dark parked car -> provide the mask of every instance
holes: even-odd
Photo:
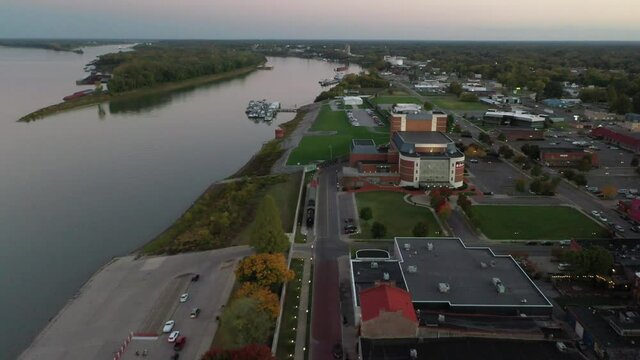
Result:
[[[336,343],[333,347],[332,350],[332,354],[335,360],[336,359],[342,359],[343,357],[343,351],[342,346],[340,343]]]
[[[179,336],[176,340],[174,344],[174,349],[175,351],[179,351],[182,350],[186,342],[186,337],[184,336]]]
[[[192,282],[197,282],[199,280],[200,276],[199,274],[195,274],[191,279]]]
[[[354,223],[354,219],[352,218],[346,218],[344,221],[346,225],[352,224]]]
[[[357,232],[357,227],[354,225],[348,225],[344,227],[345,234],[353,234]]]

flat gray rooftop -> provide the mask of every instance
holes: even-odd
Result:
[[[400,260],[408,291],[410,292],[414,303],[425,302],[436,302],[448,303],[452,306],[466,306],[470,305],[483,306],[552,306],[546,298],[510,256],[495,255],[489,248],[467,248],[459,238],[396,238],[396,251]],[[499,278],[506,289],[505,293],[499,294],[492,278]],[[439,283],[448,283],[451,289],[445,293],[439,291]],[[412,273],[407,270],[409,266],[417,266],[417,272]],[[428,251],[428,243],[433,244],[433,249]],[[405,248],[408,243],[409,249]]]
[[[448,137],[444,134],[440,132],[396,132],[401,137],[402,141],[406,143],[421,144],[427,143],[428,144],[446,144],[454,142]]]

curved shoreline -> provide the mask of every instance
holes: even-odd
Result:
[[[178,82],[174,82],[162,84],[149,88],[138,89],[114,95],[108,94],[98,94],[86,96],[75,100],[60,103],[44,107],[23,116],[16,121],[21,122],[29,122],[42,119],[52,115],[113,100],[131,99],[136,97],[163,93],[190,87],[202,85],[243,75],[250,73],[256,70],[259,65],[256,65],[218,74],[203,76]]]

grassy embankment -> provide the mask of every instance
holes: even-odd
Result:
[[[293,280],[287,282],[287,286],[285,299],[282,311],[282,317],[277,347],[276,356],[279,359],[284,359],[291,358],[290,355],[295,353],[298,319],[298,315],[302,282],[303,269],[304,265],[304,259],[300,259],[292,258],[290,269],[295,272],[295,276]]]
[[[297,198],[302,174],[298,173],[283,175],[269,175],[272,165],[283,153],[281,147],[282,139],[274,139],[263,146],[261,150],[242,168],[233,177],[233,181],[214,184],[201,195],[189,209],[166,230],[140,249],[142,254],[157,254],[204,250],[244,244],[248,243],[248,236],[254,220],[257,204],[267,194],[273,196],[278,206],[285,231],[292,229]],[[299,112],[294,119],[281,125],[288,135],[296,127],[304,116],[304,112]]]
[[[161,94],[177,90],[206,84],[227,79],[246,74],[255,70],[254,66],[223,73],[198,77],[187,80],[163,84],[147,88],[143,88],[116,94],[97,94],[79,98],[74,100],[62,102],[39,109],[20,118],[18,121],[23,122],[29,122],[47,117],[58,113],[89,106],[112,100],[126,99],[130,99],[141,96],[145,96],[157,94]]]
[[[435,236],[442,235],[442,231],[432,212],[427,208],[411,205],[405,202],[403,198],[405,194],[392,192],[370,192],[356,194],[358,211],[366,206],[372,208],[373,218],[367,222],[360,221],[362,233],[356,235],[355,238],[362,239],[371,239],[371,224],[375,221],[383,223],[387,229],[387,233],[386,238],[392,238],[398,236],[413,236],[412,231],[415,225],[419,221],[427,221],[429,236]]]
[[[323,104],[318,116],[310,131],[319,131],[336,132],[336,134],[328,135],[307,135],[302,138],[298,147],[291,152],[288,161],[288,165],[306,164],[319,160],[329,160],[332,155],[334,158],[348,154],[350,150],[350,144],[352,139],[372,139],[379,144],[389,142],[388,127],[382,127],[370,129],[362,126],[357,127],[350,124],[345,111],[332,111],[328,104]]]
[[[574,208],[563,206],[510,206],[476,205],[472,207],[474,218],[478,219],[480,229],[489,239],[504,240],[508,239],[523,240],[562,240],[576,238],[596,238],[604,235],[605,229],[595,222]]]

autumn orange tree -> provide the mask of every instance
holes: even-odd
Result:
[[[279,300],[278,296],[267,288],[254,283],[248,282],[243,284],[237,291],[235,295],[239,298],[244,297],[255,299],[259,302],[259,308],[271,315],[274,319],[278,316],[280,307],[279,304]]]
[[[294,277],[294,273],[287,268],[286,262],[283,254],[279,253],[273,254],[263,253],[246,257],[241,261],[236,269],[235,274],[240,282],[251,282],[263,287],[271,288],[276,285],[290,280]]]
[[[601,188],[602,194],[605,199],[614,199],[617,194],[617,189],[615,186],[611,185],[606,185]]]

